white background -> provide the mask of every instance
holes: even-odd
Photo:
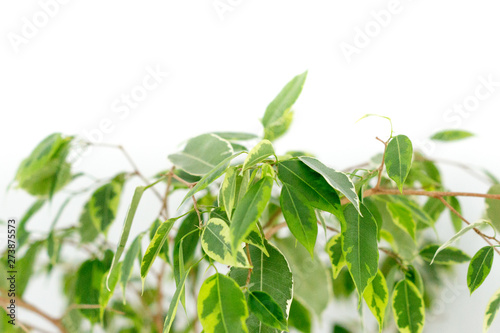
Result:
[[[113,129],[103,136],[104,142],[124,144],[145,174],[151,175],[170,166],[165,155],[176,151],[183,140],[200,133],[220,130],[262,132],[259,120],[268,104],[286,82],[299,73],[309,70],[306,86],[296,106],[295,120],[288,135],[275,144],[279,154],[291,148],[312,151],[328,164],[341,169],[364,161],[383,148],[374,136],[387,137],[389,129],[387,121],[372,118],[356,124],[356,120],[365,113],[377,113],[392,117],[395,132],[408,135],[417,147],[425,150],[431,157],[446,158],[486,168],[499,176],[499,127],[500,86],[494,87],[488,97],[464,114],[453,113],[453,106],[473,97],[482,77],[500,83],[499,2],[494,0],[458,1],[400,0],[398,13],[391,15],[390,22],[375,32],[348,62],[341,50],[342,42],[353,45],[359,28],[374,27],[372,13],[390,8],[390,1],[220,1],[233,4],[230,10],[219,16],[211,1],[72,1],[62,4],[46,24],[15,47],[13,39],[23,35],[27,20],[31,22],[41,12],[41,2],[26,0],[0,2],[0,59],[1,169],[0,188],[5,189],[13,177],[18,164],[42,138],[53,132],[82,135],[97,130],[103,118],[112,121]],[[483,286],[471,296],[464,289],[441,297],[447,310],[427,325],[425,332],[477,332],[481,330],[484,310],[489,297],[499,287],[500,269],[497,263]],[[113,111],[113,103],[142,83],[149,67],[168,72],[169,76],[125,117]],[[117,152],[102,147],[86,156],[79,166],[98,176],[110,176],[123,168],[125,161]],[[57,278],[45,278],[30,287],[25,297],[56,315],[60,312],[54,294]],[[458,169],[446,167],[446,184],[452,190],[486,192],[489,186]],[[2,219],[21,216],[33,199],[17,189],[6,193],[2,190]],[[427,139],[436,129],[455,127],[477,133],[476,137],[461,143],[431,146]],[[473,221],[483,214],[484,200],[464,198],[464,215]],[[33,229],[42,230],[49,224],[57,206],[57,201],[30,222]],[[144,229],[158,210],[151,196],[151,211],[146,204],[139,213],[144,217],[134,228],[135,232]],[[460,245],[471,255],[484,244],[474,235],[463,239]],[[327,322],[343,319],[335,305],[324,313]],[[465,286],[466,264],[452,284]],[[75,206],[62,223],[70,224],[78,217],[79,211]],[[440,223],[446,237],[452,234],[446,214]],[[120,223],[116,223],[111,231],[119,232]],[[492,330],[500,329],[500,319]],[[131,184],[126,193],[130,198]]]

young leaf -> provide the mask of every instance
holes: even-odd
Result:
[[[236,206],[238,198],[239,190],[243,177],[238,175],[238,169],[235,167],[231,167],[227,169],[224,180],[222,183],[221,188],[219,194],[219,206],[224,207],[228,218],[230,221],[232,214],[233,210]]]
[[[214,134],[204,134],[193,138],[188,141],[183,151],[178,153],[169,155],[168,158],[175,166],[193,175],[204,175],[212,171],[219,164],[234,153],[232,146],[229,142]]]
[[[234,280],[219,273],[216,274],[206,279],[202,285],[199,293],[197,306],[199,319],[205,333],[249,333],[245,322],[249,314],[244,294]]]
[[[295,298],[294,298],[291,305],[289,318],[288,321],[289,326],[294,327],[298,330],[303,333],[311,333],[312,322],[310,313],[308,309],[299,301]]]
[[[292,115],[291,109],[293,105],[298,98],[301,92],[307,76],[307,71],[301,74],[296,76],[288,83],[268,106],[263,117],[262,122],[265,133],[265,139],[272,140],[276,139],[285,133],[291,123]]]
[[[475,135],[467,131],[459,130],[445,130],[435,133],[431,138],[431,140],[440,141],[455,141],[460,140],[474,136]]]
[[[415,240],[416,238],[416,224],[413,218],[411,211],[404,206],[396,203],[389,202],[387,204],[387,208],[395,224],[407,233]]]
[[[175,222],[180,218],[187,214],[174,218],[169,219],[161,224],[156,231],[156,232],[145,253],[141,263],[141,275],[142,283],[144,286],[144,281],[150,269],[168,237],[168,235]]]
[[[342,243],[341,234],[337,234],[330,239],[326,245],[326,250],[329,255],[332,264],[333,278],[336,279],[342,269],[346,264],[342,249]]]
[[[470,262],[468,269],[467,276],[467,282],[469,290],[471,294],[481,285],[489,274],[493,263],[494,255],[494,248],[491,246],[485,246],[478,251],[473,257]]]
[[[366,288],[363,294],[363,297],[367,304],[370,310],[377,320],[379,324],[379,332],[381,332],[383,327],[385,314],[386,310],[389,300],[389,294],[386,281],[384,276],[379,269],[376,276]]]
[[[393,293],[392,303],[394,318],[397,326],[401,332],[414,333],[421,333],[423,330],[425,319],[425,308],[423,298],[417,287],[410,281],[406,280],[402,280],[396,284]]]
[[[304,247],[308,250],[312,258],[314,251],[314,247],[316,242],[318,230],[316,215],[313,207],[308,205],[303,197],[302,197],[287,185],[284,184],[281,191],[280,202],[283,214],[287,224],[291,232]]]
[[[250,292],[260,291],[265,292],[270,295],[279,306],[286,318],[288,316],[290,303],[292,299],[293,282],[292,273],[287,261],[282,253],[272,244],[266,242],[266,246],[269,256],[266,256],[263,251],[254,246],[250,246],[250,257],[254,267],[251,276],[248,286]],[[261,332],[265,333],[276,332],[276,330],[265,326],[252,313],[246,322],[250,332]],[[241,287],[245,286],[248,278],[248,269],[238,268],[233,267],[230,271],[229,276],[235,280]]]
[[[288,331],[286,320],[283,312],[279,305],[278,305],[270,295],[265,292],[259,291],[249,292],[248,301],[248,305],[251,312],[263,323],[269,326],[284,331],[282,330]]]
[[[208,222],[203,231],[201,238],[202,247],[205,252],[210,258],[223,264],[231,266],[249,268],[250,266],[246,255],[243,249],[239,248],[236,256],[233,256],[230,243],[230,231],[228,226],[223,220],[216,218],[211,218]]]
[[[106,277],[105,273],[102,277],[99,297],[100,313],[100,319],[102,323],[104,317],[104,313],[107,306],[113,294],[115,288],[117,284],[120,279],[122,265],[122,261],[113,268],[113,271],[108,272],[110,276],[109,282],[109,286],[110,290],[107,289],[106,284]]]
[[[459,249],[454,247],[448,247],[439,252],[439,254],[434,258],[434,263],[442,265],[452,265],[467,262],[471,259],[470,256],[465,253]],[[421,250],[419,254],[425,261],[430,263],[434,257],[439,245],[428,245]]]
[[[329,185],[340,192],[353,204],[356,209],[360,212],[359,208],[360,204],[353,182],[351,180],[345,173],[337,171],[326,166],[318,160],[314,158],[310,157],[299,157],[299,159],[309,167],[321,175],[327,181]]]
[[[183,295],[185,287],[185,283],[192,266],[188,268],[180,278],[175,292],[172,297],[166,317],[164,323],[163,333],[169,333],[176,315],[178,307],[179,302],[181,299],[181,295]]]
[[[123,298],[123,303],[126,304],[126,287],[131,275],[135,259],[138,255],[141,248],[141,244],[142,238],[144,234],[140,233],[134,240],[130,246],[126,254],[121,267],[120,284],[122,290]]]
[[[253,166],[261,162],[270,156],[275,155],[274,149],[272,143],[268,140],[262,140],[249,152],[247,157],[244,162],[242,171],[244,171]]]
[[[489,300],[485,314],[483,326],[483,333],[487,333],[500,309],[500,290],[499,288]]]
[[[258,221],[271,197],[271,192],[273,184],[273,179],[269,177],[264,177],[250,188],[239,204],[234,213],[232,222],[230,228],[231,250],[235,255],[241,243],[248,235]]]
[[[395,181],[401,193],[403,190],[403,186],[411,168],[413,153],[412,143],[408,137],[403,135],[399,135],[393,138],[392,138],[387,147],[385,158],[387,172],[390,178]]]
[[[194,187],[192,187],[183,199],[181,205],[189,198],[198,192],[204,189],[213,182],[225,173],[233,159],[241,154],[241,152],[235,154],[228,157],[222,161],[198,181]]]
[[[278,165],[278,176],[283,183],[288,185],[307,199],[308,203],[315,208],[335,214],[341,209],[339,196],[335,190],[329,185],[325,179],[302,162],[294,159],[281,162]]]
[[[486,208],[487,212],[486,212],[488,217],[497,231],[500,232],[500,200],[497,200],[488,198],[487,200],[486,198]],[[498,184],[494,185],[489,189],[488,194],[500,194],[500,185]]]
[[[469,225],[468,225],[462,229],[446,242],[437,249],[431,262],[431,265],[439,253],[440,252],[452,244],[470,230],[485,225],[491,225],[491,223],[487,221],[482,220],[474,222]]]
[[[377,237],[377,224],[369,210],[361,203],[361,212],[363,216],[359,215],[353,204],[349,204],[344,210],[345,220],[345,230],[342,231],[343,239],[343,250],[347,266],[349,271],[352,276],[360,297],[363,295],[365,289],[376,275],[378,270],[378,265],[379,255]]]

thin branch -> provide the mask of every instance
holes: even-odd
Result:
[[[405,189],[402,194],[398,189],[374,188],[365,190],[362,197],[367,197],[375,195],[394,195],[417,196],[424,196],[436,198],[452,196],[457,197],[468,197],[487,198],[491,199],[500,200],[500,194],[485,194],[481,193],[461,192],[432,191]],[[341,201],[342,205],[349,203],[348,199],[344,197]]]
[[[444,199],[441,197],[439,197],[439,200],[453,213],[461,219],[468,225],[472,224],[468,221],[453,207]],[[490,240],[494,240],[499,244],[500,244],[499,239],[498,241],[495,237],[491,237],[484,234],[479,230],[477,228],[473,228],[474,231],[487,242],[490,246],[494,246],[490,241]],[[494,247],[494,249],[500,256],[500,250],[499,252],[498,248]]]
[[[376,138],[376,139],[384,144],[384,151],[382,157],[382,161],[378,169],[378,177],[375,189],[378,189],[380,186],[383,172],[385,160],[385,157],[389,140],[388,141],[384,141],[381,139],[377,137]]]
[[[148,179],[141,173],[137,165],[134,161],[131,156],[127,151],[122,145],[111,144],[107,143],[97,143],[87,142],[88,146],[89,145],[104,147],[119,149],[132,167],[134,171],[135,174],[141,178],[144,182],[144,183],[148,184],[150,183]],[[151,189],[153,193],[157,196],[160,201],[164,201],[160,193],[153,187]]]
[[[51,323],[58,328],[60,332],[65,333],[67,332],[66,328],[63,325],[61,320],[53,317],[47,314],[33,305],[27,303],[21,299],[19,298],[15,298],[15,301],[17,305],[37,314],[45,319]],[[10,299],[5,298],[1,296],[0,297],[0,303],[4,306],[10,304]]]

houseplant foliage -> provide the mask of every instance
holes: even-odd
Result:
[[[392,133],[381,141],[381,150],[365,164],[342,171],[333,169],[306,152],[294,151],[278,154],[274,147],[275,140],[285,134],[293,119],[292,107],[301,93],[307,72],[293,78],[268,106],[261,121],[264,128],[263,135],[227,132],[208,133],[189,139],[182,150],[168,156],[172,167],[151,177],[144,176],[123,147],[86,142],[82,144],[115,148],[126,156],[133,170],[118,172],[106,179],[96,179],[80,191],[66,192],[67,185],[85,176],[84,172],[75,173],[70,155],[83,142],[57,133],[46,137],[21,164],[15,177],[15,184],[33,196],[35,201],[19,222],[17,232],[18,305],[36,312],[64,332],[83,332],[97,325],[110,332],[276,332],[289,331],[312,332],[312,323],[321,316],[330,302],[342,302],[350,298],[357,299],[353,312],[370,309],[357,320],[335,323],[334,331],[360,331],[367,316],[373,317],[380,331],[423,332],[426,314],[454,265],[468,265],[467,282],[471,294],[485,281],[500,250],[495,232],[500,230],[500,184],[489,172],[483,172],[491,184],[489,193],[448,192],[441,176],[439,163],[414,150],[409,137]],[[65,296],[66,312],[56,319],[23,300],[23,292],[35,275],[52,275],[56,268],[64,272],[61,294]],[[129,234],[144,193],[150,191],[158,198],[159,216],[137,235]],[[51,204],[56,196],[66,198],[55,214],[51,228],[43,232],[30,232],[29,221],[44,205]],[[462,213],[460,202],[461,197],[476,197],[479,203],[486,203],[485,220],[470,221]],[[78,196],[88,197],[74,225],[59,227],[59,219],[69,202]],[[466,233],[475,233],[485,241],[484,247],[471,256],[459,248],[456,241]],[[500,308],[500,291],[492,291],[491,300],[485,304],[484,331],[487,332]],[[453,237],[434,234],[436,222],[448,210],[456,233]],[[438,133],[431,139],[444,142],[466,139],[471,133],[451,130]],[[122,230],[118,245],[107,242],[107,233],[113,223],[122,223]],[[131,198],[121,194],[134,177],[145,183],[135,188]],[[177,191],[183,198],[180,207],[171,207],[170,196]],[[74,247],[85,256],[79,262],[64,253]],[[117,212],[128,205],[125,221],[116,221]],[[7,301],[5,281],[1,281],[1,300],[4,306]],[[2,322],[1,332],[11,332],[18,328]],[[3,266],[9,253],[4,252]]]

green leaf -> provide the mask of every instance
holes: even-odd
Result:
[[[292,237],[288,237],[283,239],[276,239],[276,243],[286,258],[290,266],[293,277],[294,292],[293,295],[299,299],[320,317],[330,300],[331,279],[328,273],[328,269],[324,265],[317,255],[312,258],[305,248],[298,246],[296,240]],[[273,298],[277,298],[273,294]]]
[[[432,140],[439,141],[455,141],[460,140],[474,136],[475,135],[467,131],[459,130],[445,130],[435,133],[431,138]]]
[[[359,215],[353,204],[349,204],[344,210],[345,219],[346,221],[344,230],[342,232],[343,242],[343,250],[347,266],[358,291],[360,298],[363,294],[364,290],[376,275],[378,270],[378,264],[379,256],[377,238],[377,224],[369,210],[361,203],[361,211],[363,216]]]
[[[363,297],[367,304],[370,310],[377,320],[379,324],[379,332],[381,332],[383,327],[385,314],[386,310],[389,300],[389,294],[386,281],[384,276],[379,269],[376,276],[366,288],[363,294]]]
[[[17,233],[17,239],[19,248],[20,247],[24,244],[27,239],[29,234],[26,229],[28,222],[31,218],[34,215],[42,208],[46,201],[45,199],[39,199],[33,203],[28,210],[19,221]]]
[[[455,232],[459,232],[462,227],[463,220],[460,218],[450,210],[450,218],[454,227]],[[462,214],[462,211],[461,206],[459,201],[456,197],[450,196],[452,197],[447,197],[446,199],[451,206],[459,213]]]
[[[163,333],[169,333],[171,329],[173,323],[177,312],[179,301],[181,300],[181,296],[184,294],[185,284],[186,281],[192,266],[188,268],[180,278],[175,292],[172,297],[171,302],[169,306],[168,312],[166,316],[164,324]]]
[[[413,153],[412,143],[408,137],[403,135],[399,135],[392,138],[387,147],[385,158],[387,172],[390,178],[395,181],[401,193],[403,190],[403,186],[411,168]]]
[[[389,202],[387,204],[387,208],[395,224],[411,236],[414,241],[416,238],[416,224],[413,218],[411,211],[404,206],[396,203]]]
[[[174,243],[173,257],[174,275],[176,283],[178,283],[181,277],[180,271],[186,269],[183,266],[181,270],[179,259],[181,254],[180,244],[182,241],[182,258],[186,266],[194,256],[200,239],[199,224],[198,216],[196,212],[191,212],[183,220],[175,236]]]
[[[234,333],[249,332],[245,322],[249,314],[244,294],[234,280],[219,273],[216,274],[206,279],[202,285],[198,297],[198,304],[197,306],[199,319],[205,333]]]
[[[113,271],[108,272],[110,276],[109,282],[109,286],[110,290],[107,289],[106,284],[106,275],[103,275],[101,281],[101,285],[99,297],[100,313],[100,319],[102,323],[104,317],[104,313],[107,306],[112,296],[116,286],[120,278],[122,266],[122,261],[113,268]]]
[[[262,122],[265,132],[264,138],[272,141],[284,134],[288,128],[291,122],[293,113],[290,110],[298,98],[301,92],[307,76],[307,71],[301,74],[296,76],[288,83],[268,106],[263,117]]]
[[[299,159],[309,167],[318,173],[323,176],[330,186],[342,193],[354,206],[360,213],[359,207],[360,203],[353,183],[351,180],[345,173],[337,171],[326,166],[318,160],[314,158],[310,157],[299,157]]]
[[[275,155],[274,149],[272,143],[268,140],[262,140],[249,152],[247,157],[244,162],[243,167],[243,171],[248,169],[263,161],[270,156]]]
[[[126,254],[121,267],[120,284],[122,289],[123,297],[123,303],[126,304],[126,288],[127,284],[130,279],[133,267],[133,264],[140,251],[142,238],[144,234],[140,233],[134,240],[130,246]]]
[[[279,306],[286,318],[289,313],[293,290],[293,280],[291,271],[287,261],[282,253],[272,244],[266,242],[266,246],[269,256],[267,256],[258,248],[254,246],[250,246],[250,257],[253,264],[253,268],[248,288],[250,292],[260,291],[265,292],[270,295]],[[246,322],[250,332],[257,332],[266,333],[277,332],[277,330],[263,325],[252,313]],[[241,287],[246,286],[248,274],[248,269],[238,268],[233,267],[230,271],[229,276],[235,280]]]
[[[500,290],[499,288],[489,300],[485,314],[483,326],[483,333],[487,333],[500,309]]]
[[[16,263],[16,271],[23,273],[17,275],[16,284],[16,296],[21,297],[24,293],[28,285],[31,280],[35,267],[36,262],[37,264],[37,258],[43,243],[39,241],[34,243],[30,245],[26,252]]]
[[[168,235],[174,224],[177,220],[186,214],[175,218],[169,219],[161,224],[158,228],[143,257],[141,264],[141,275],[142,283],[144,286],[144,281],[150,269],[164,244],[168,239]]]
[[[471,294],[481,285],[489,274],[493,263],[494,255],[494,248],[491,246],[485,246],[478,251],[473,257],[470,262],[468,269],[467,276],[467,283]]]
[[[486,213],[488,217],[497,231],[500,232],[500,200],[491,199],[487,198],[486,201]],[[499,195],[500,193],[500,185],[498,184],[494,185],[489,189],[488,194],[495,194]]]
[[[462,263],[467,262],[472,258],[458,248],[451,247],[447,247],[441,251],[434,259],[434,263],[442,265],[449,265],[458,264]],[[425,261],[430,263],[439,247],[439,245],[428,245],[421,250],[419,254]]]
[[[116,216],[125,179],[125,174],[123,173],[113,178],[110,182],[100,187],[94,191],[90,199],[86,204],[84,210],[87,212],[81,216],[81,224],[88,226],[89,223],[93,223],[95,228],[99,231],[105,233],[109,228]]]
[[[218,136],[223,139],[230,141],[245,141],[252,140],[258,138],[258,136],[254,134],[250,133],[234,132],[216,132],[212,133]]]
[[[283,183],[288,185],[303,196],[312,207],[335,214],[341,210],[340,201],[338,194],[327,182],[324,177],[314,171],[302,162],[298,160],[294,159],[278,163],[278,176]]]
[[[226,212],[229,219],[230,220],[232,216],[233,210],[236,206],[238,202],[239,198],[240,188],[248,186],[248,173],[243,174],[246,176],[239,176],[238,168],[234,167],[230,167],[226,172],[224,180],[222,183],[221,188],[219,194],[219,203],[221,207],[224,207]]]
[[[281,191],[280,202],[283,214],[287,224],[291,232],[304,247],[308,250],[313,258],[315,244],[317,238],[318,228],[316,215],[313,207],[308,205],[303,197],[297,193],[287,185],[284,184]]]
[[[341,234],[336,234],[330,239],[326,245],[326,251],[329,255],[332,266],[333,278],[336,279],[342,269],[346,264],[342,249],[342,241]]]
[[[59,190],[71,180],[71,165],[65,160],[69,153],[72,137],[62,137],[60,133],[55,133],[50,135],[40,142],[27,158],[22,161],[17,171],[15,178],[19,187],[26,191],[31,195],[51,198],[54,193]]]
[[[193,138],[188,141],[183,151],[178,153],[169,155],[168,158],[175,166],[193,175],[204,175],[210,172],[223,161],[231,156],[234,152],[232,147],[229,142],[214,134],[204,134]]]
[[[244,248],[238,248],[237,255],[233,257],[230,242],[230,230],[226,223],[222,220],[217,218],[211,218],[205,227],[202,234],[201,239],[202,248],[208,256],[214,260],[226,265],[238,267],[250,267],[250,265],[243,249]]]
[[[75,304],[99,304],[102,278],[105,277],[106,267],[99,259],[92,259],[94,260],[89,260],[83,263],[76,274]],[[80,312],[93,323],[99,322],[100,317],[100,309],[80,309]]]
[[[265,292],[258,291],[254,291],[249,293],[248,301],[248,305],[251,312],[263,323],[269,326],[280,330],[284,330],[288,331],[287,323],[283,312],[279,305],[275,302],[271,296]]]
[[[204,189],[213,182],[224,174],[228,168],[231,162],[235,157],[239,156],[243,152],[240,152],[228,157],[222,161],[199,180],[193,188],[191,188],[182,201],[181,204],[198,192]]]
[[[125,248],[130,232],[133,220],[144,191],[153,186],[164,179],[160,179],[156,181],[156,182],[146,186],[140,186],[135,189],[131,204],[130,204],[125,220],[122,230],[121,236],[114,256],[109,271],[112,271],[113,267],[118,263]],[[109,280],[109,273],[108,278]]]
[[[402,280],[396,284],[393,293],[392,303],[395,322],[400,332],[409,333],[421,333],[423,330],[425,319],[425,308],[423,299],[421,294],[417,287],[410,281],[406,280]]]
[[[288,321],[289,326],[294,327],[298,330],[303,333],[311,333],[312,322],[310,313],[308,309],[299,301],[295,298],[294,298],[291,305],[289,318]]]
[[[232,222],[230,226],[230,230],[231,248],[234,255],[237,251],[241,243],[248,235],[258,221],[271,197],[271,192],[273,184],[273,179],[269,177],[264,177],[250,188],[239,204],[234,213]]]
[[[431,265],[439,253],[440,252],[452,244],[457,240],[463,236],[464,234],[473,229],[484,225],[490,225],[491,227],[491,223],[487,221],[482,220],[474,222],[469,225],[468,225],[462,229],[446,242],[437,249],[431,262]]]
[[[165,241],[158,255],[161,259],[165,260],[165,262],[170,263],[169,248],[169,242]],[[149,229],[149,240],[152,241],[155,235],[155,234],[159,227],[162,223],[160,219],[156,218],[154,222],[151,225]],[[140,253],[139,260],[140,264],[142,261],[142,253]]]

